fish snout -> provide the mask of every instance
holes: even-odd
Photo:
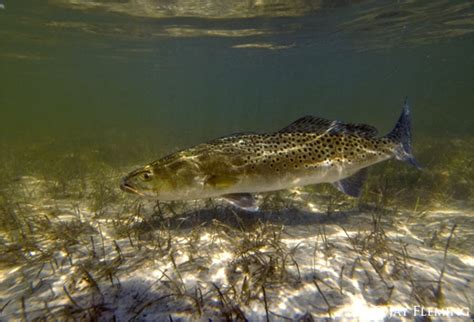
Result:
[[[128,177],[123,177],[121,180],[120,185],[120,189],[125,192],[132,193],[138,193],[136,189],[128,182]]]

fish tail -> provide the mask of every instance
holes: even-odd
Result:
[[[390,133],[388,133],[385,137],[393,140],[398,143],[397,147],[395,149],[394,154],[396,159],[402,161],[406,162],[414,166],[419,169],[421,169],[421,167],[414,157],[412,153],[411,138],[411,124],[410,109],[408,104],[408,100],[406,97],[404,104],[402,112],[395,126]]]

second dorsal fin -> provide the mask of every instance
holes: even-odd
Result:
[[[297,120],[279,131],[279,133],[306,132],[323,133],[321,132],[334,133],[346,133],[364,136],[375,136],[378,132],[376,128],[372,126],[364,124],[354,123],[346,123],[339,121],[333,121],[322,118],[311,116],[306,116]]]

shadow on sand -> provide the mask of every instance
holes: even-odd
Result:
[[[133,229],[143,232],[149,232],[157,229],[166,228],[173,231],[180,231],[192,229],[199,226],[208,226],[217,222],[233,229],[238,229],[242,231],[252,231],[257,226],[262,224],[278,226],[285,226],[289,227],[298,226],[314,227],[318,225],[342,225],[347,224],[357,218],[366,217],[367,213],[357,209],[345,211],[335,211],[330,213],[324,212],[313,212],[295,208],[285,209],[278,211],[258,211],[252,212],[230,207],[220,207],[209,208],[190,211],[171,216],[163,216],[159,212],[155,212],[145,220],[134,225]]]

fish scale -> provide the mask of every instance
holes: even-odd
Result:
[[[206,149],[217,151],[222,151],[221,157],[226,157],[226,154],[241,156],[248,171],[253,170],[260,166],[266,167],[277,172],[287,169],[299,169],[313,167],[323,163],[334,166],[344,163],[350,164],[363,161],[371,156],[378,157],[388,154],[396,143],[391,139],[363,137],[359,138],[354,135],[344,133],[340,134],[314,133],[297,132],[299,133],[279,133],[271,135],[248,135],[232,138],[226,138],[219,142],[211,142]]]
[[[393,130],[385,136],[377,137],[377,128],[364,124],[347,123],[310,116],[304,116],[277,132],[260,134],[256,133],[236,134],[216,139],[169,155],[134,171],[122,179],[121,188],[125,191],[162,200],[183,200],[220,197],[241,208],[253,210],[258,209],[251,194],[319,183],[331,183],[339,190],[354,197],[358,196],[367,173],[366,168],[372,165],[391,158],[395,158],[419,167],[411,152],[411,127],[409,105],[405,103],[402,113]]]

